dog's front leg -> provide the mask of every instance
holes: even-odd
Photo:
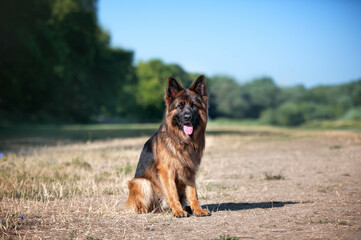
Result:
[[[175,181],[175,175],[173,172],[165,170],[166,169],[160,169],[159,171],[159,175],[162,186],[166,195],[167,201],[169,205],[172,210],[174,216],[177,217],[188,217],[188,213],[187,212],[182,210],[182,208],[181,203],[180,203],[178,194]]]
[[[195,181],[192,181],[191,183],[186,186],[186,192],[187,200],[190,205],[193,215],[198,216],[207,216],[211,215],[209,211],[206,209],[202,209],[200,205],[199,204],[196,189],[195,185]]]

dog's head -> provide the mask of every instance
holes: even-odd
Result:
[[[207,120],[207,99],[208,99],[206,82],[205,77],[202,75],[198,77],[188,89],[184,89],[181,84],[177,82],[177,80],[171,77],[168,78],[167,85],[165,93],[166,111],[166,117],[171,119],[171,124],[175,127],[183,131],[187,135],[192,135],[195,130],[201,125],[205,127]]]

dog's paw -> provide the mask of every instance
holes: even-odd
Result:
[[[209,216],[212,214],[206,209],[198,209],[193,211],[193,215],[197,216],[198,217]]]
[[[185,211],[190,215],[192,215],[192,210],[190,206],[184,206],[182,207],[184,211]]]
[[[136,212],[139,214],[144,214],[148,212],[147,208],[143,207],[139,207],[141,208],[138,208]]]
[[[173,211],[174,218],[175,217],[180,218],[185,217],[189,217],[189,215],[186,211],[180,210],[177,210]]]

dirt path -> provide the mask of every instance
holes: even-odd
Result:
[[[91,181],[91,177],[98,176],[103,170],[109,168],[117,161],[129,161],[133,172],[141,146],[146,138],[116,140],[74,145],[40,148],[24,157],[21,153],[9,156],[19,168],[21,158],[34,160],[51,158],[57,152],[59,164],[68,163],[73,155],[80,156],[89,155],[87,162],[93,167],[85,177],[79,173],[80,179],[75,182],[74,189],[103,189],[95,194],[83,194],[69,198],[59,197],[51,200],[43,201],[20,198],[3,197],[0,203],[0,220],[18,224],[17,229],[9,223],[5,229],[0,237],[4,238],[45,239],[221,239],[226,236],[242,239],[361,239],[361,134],[356,132],[332,131],[269,130],[257,129],[249,132],[242,129],[238,131],[218,132],[207,136],[207,145],[200,171],[197,177],[199,197],[202,205],[212,211],[212,216],[203,218],[191,217],[183,219],[172,218],[171,213],[149,214],[135,214],[125,211],[123,204],[127,195],[126,182],[134,174],[125,172],[122,176],[110,174],[109,180],[99,181]],[[119,191],[109,191],[117,186]],[[18,217],[24,216],[23,220]]]

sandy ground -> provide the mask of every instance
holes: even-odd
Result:
[[[199,218],[193,216],[181,219],[173,218],[170,212],[160,213],[136,214],[125,211],[123,204],[127,196],[126,183],[135,172],[114,179],[105,183],[121,189],[110,194],[83,195],[42,201],[34,199],[3,197],[0,201],[0,219],[8,221],[12,218],[16,219],[12,222],[18,227],[3,224],[3,228],[0,232],[0,238],[11,239],[228,239],[266,239],[361,239],[361,133],[349,131],[317,131],[274,129],[256,129],[249,131],[244,129],[228,130],[216,129],[208,134],[205,153],[197,178],[198,192],[201,204],[212,211],[212,216]],[[56,153],[63,154],[65,159],[71,155],[94,154],[97,158],[89,161],[95,172],[125,158],[135,165],[145,138],[119,139],[82,144],[62,145],[49,147],[38,147],[15,154],[12,158],[36,159]],[[77,184],[93,184],[95,188],[100,188],[96,182],[82,182]],[[24,215],[24,220],[17,218]]]

